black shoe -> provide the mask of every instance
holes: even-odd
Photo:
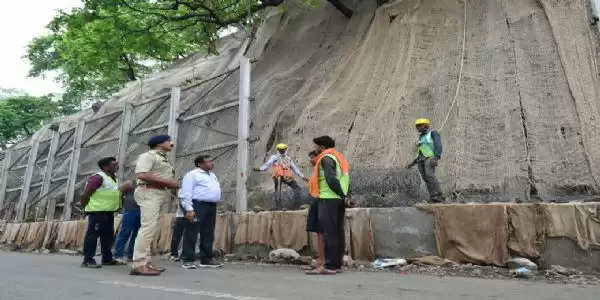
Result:
[[[182,268],[189,270],[196,269],[198,268],[198,266],[192,262],[186,262],[182,264]]]
[[[82,268],[88,268],[97,269],[102,267],[103,266],[99,265],[94,261],[89,261],[91,262],[83,262],[81,265]]]
[[[223,264],[221,264],[211,260],[212,261],[204,262],[198,265],[198,267],[203,268],[218,268],[223,267]]]
[[[113,260],[106,262],[102,262],[102,265],[114,266],[115,265],[125,265],[126,263],[122,261],[114,259]]]

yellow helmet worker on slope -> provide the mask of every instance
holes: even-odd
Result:
[[[291,157],[287,155],[288,145],[284,143],[280,143],[275,146],[277,153],[273,154],[260,168],[253,168],[254,171],[263,172],[271,168],[275,191],[277,195],[274,209],[280,209],[282,205],[281,200],[281,185],[285,184],[292,188],[295,200],[299,200],[301,195],[300,196],[301,189],[294,177],[294,173],[306,181],[308,180],[297,166]]]
[[[424,125],[431,125],[431,123],[429,119],[425,118],[420,118],[415,121],[415,126]]]
[[[441,136],[437,131],[432,129],[430,120],[426,118],[420,118],[415,121],[415,125],[418,135],[413,152],[414,150],[414,160],[407,165],[408,170],[409,169],[418,164],[422,178],[425,183],[430,196],[430,202],[437,203],[444,201],[443,194],[435,173],[438,162],[441,158],[442,148]]]

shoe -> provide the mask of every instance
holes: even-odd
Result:
[[[169,261],[174,262],[178,262],[182,260],[177,256],[174,256],[172,254],[169,258]]]
[[[202,263],[198,265],[198,267],[203,268],[219,268],[223,267],[223,264],[218,263],[213,261],[209,261],[209,262]]]
[[[112,266],[117,265],[123,265],[127,264],[125,262],[121,260],[113,259],[113,260],[106,262],[102,262],[102,265]]]
[[[91,262],[83,262],[81,265],[82,268],[86,268],[97,269],[102,267],[103,266],[99,265],[94,261],[89,261]]]
[[[126,258],[120,257],[115,257],[114,260],[118,262],[121,265],[128,264],[126,263],[130,261],[125,259]]]
[[[161,273],[167,270],[165,269],[167,268],[155,266],[151,263],[148,263],[146,266],[151,269],[157,271]]]
[[[138,276],[158,276],[162,273],[158,271],[152,269],[147,266],[140,266],[142,267],[137,267],[132,269],[129,274],[131,275]]]
[[[187,262],[183,264],[182,263],[182,268],[189,270],[196,269],[198,269],[198,266],[195,264],[191,262]]]

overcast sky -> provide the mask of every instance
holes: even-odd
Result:
[[[21,57],[25,54],[25,47],[32,38],[47,33],[45,26],[52,18],[58,9],[66,9],[82,6],[81,0],[18,0],[16,1],[1,1],[0,18],[0,28],[2,44],[0,47],[0,87],[5,88],[15,88],[24,90],[29,93],[35,95],[43,95],[49,93],[54,93],[62,91],[60,85],[51,78],[27,78],[29,67],[28,60]]]

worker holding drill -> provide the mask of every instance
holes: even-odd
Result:
[[[271,156],[269,160],[259,168],[254,168],[255,171],[263,172],[272,169],[272,175],[276,194],[275,209],[281,209],[281,186],[283,182],[293,190],[295,200],[299,201],[301,189],[294,177],[294,173],[307,182],[308,180],[287,153],[288,147],[286,144],[281,143],[276,146],[277,153]]]
[[[442,144],[440,134],[436,131],[431,129],[431,122],[425,118],[420,118],[415,121],[416,128],[419,133],[419,136],[415,145],[414,156],[415,157],[413,161],[407,165],[407,169],[411,169],[414,165],[418,165],[419,171],[426,185],[430,198],[430,202],[439,203],[444,201],[439,182],[435,174],[435,171],[442,154]]]

